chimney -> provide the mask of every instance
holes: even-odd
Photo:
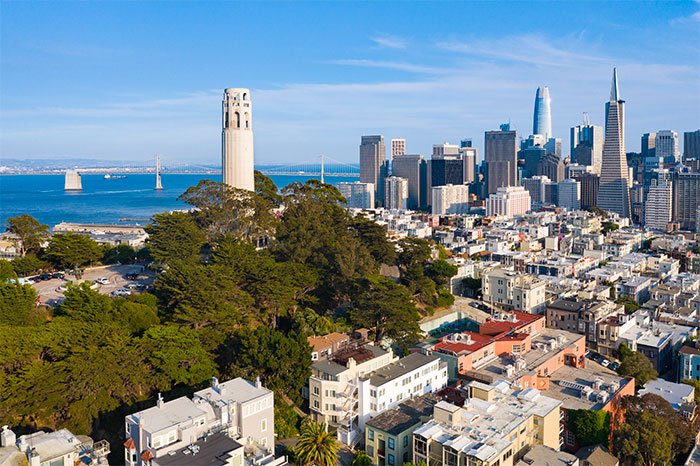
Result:
[[[262,388],[262,386],[261,381],[259,375],[255,380],[255,385],[258,389]]]
[[[218,392],[219,390],[219,382],[217,377],[212,377],[212,384],[211,386],[213,390]]]
[[[159,408],[161,408],[163,405],[164,400],[163,402],[162,394],[159,391],[158,395],[157,406]]]
[[[16,440],[16,436],[14,432],[10,430],[8,425],[4,425],[2,428],[2,432],[0,432],[0,447],[6,447],[15,446]]]

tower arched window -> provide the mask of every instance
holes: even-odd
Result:
[[[225,113],[224,124],[225,128],[228,128],[229,126],[229,113],[227,110]]]
[[[240,124],[241,122],[240,118],[240,114],[239,112],[235,112],[236,118],[236,123],[238,128],[240,128]]]
[[[249,128],[249,115],[247,111],[245,114],[245,127],[248,128]]]
[[[243,99],[244,101],[247,100],[247,93],[243,93],[242,101]]]

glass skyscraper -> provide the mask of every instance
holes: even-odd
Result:
[[[533,126],[533,134],[543,135],[546,141],[547,140],[552,137],[551,105],[551,100],[548,87],[538,87],[536,94],[534,109]]]

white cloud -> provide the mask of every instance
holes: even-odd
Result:
[[[370,40],[376,43],[380,47],[384,48],[401,49],[405,49],[408,45],[407,41],[399,37],[390,35],[383,35],[374,37],[370,38]]]

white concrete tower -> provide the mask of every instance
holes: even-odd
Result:
[[[254,155],[252,121],[252,108],[249,89],[241,88],[229,88],[224,91],[222,106],[222,179],[224,183],[232,187],[254,191]]]

